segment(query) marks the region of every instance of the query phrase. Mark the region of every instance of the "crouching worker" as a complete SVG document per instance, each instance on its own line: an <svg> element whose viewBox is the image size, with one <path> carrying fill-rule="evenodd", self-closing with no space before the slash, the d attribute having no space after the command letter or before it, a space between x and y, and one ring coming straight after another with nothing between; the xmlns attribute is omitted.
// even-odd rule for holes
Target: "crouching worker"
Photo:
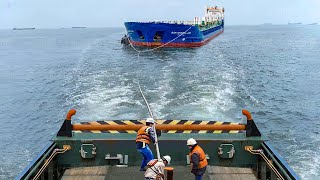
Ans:
<svg viewBox="0 0 320 180"><path fill-rule="evenodd" d="M140 171L145 171L145 167L150 160L154 159L152 152L149 147L149 145L151 141L154 143L155 143L155 133L152 126L155 124L153 123L155 123L153 118L148 118L146 121L146 126L144 126L138 130L136 140L136 148L140 153L143 157L142 163L140 169Z"/></svg>
<svg viewBox="0 0 320 180"><path fill-rule="evenodd" d="M167 155L162 157L162 162L157 159L154 159L148 162L147 167L147 169L145 173L145 180L164 180L165 178L164 171L164 167L168 164L170 164L171 158L171 157Z"/></svg>
<svg viewBox="0 0 320 180"><path fill-rule="evenodd" d="M190 151L189 158L190 158L191 166L192 170L191 171L195 176L195 180L202 180L202 177L206 170L206 168L208 164L205 153L202 148L198 145L195 139L191 138L187 140L187 145Z"/></svg>

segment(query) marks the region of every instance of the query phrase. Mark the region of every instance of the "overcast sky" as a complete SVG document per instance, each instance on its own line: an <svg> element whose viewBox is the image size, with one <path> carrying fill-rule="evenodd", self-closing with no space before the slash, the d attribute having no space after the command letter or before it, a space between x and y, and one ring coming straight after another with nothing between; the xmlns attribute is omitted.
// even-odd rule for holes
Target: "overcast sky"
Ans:
<svg viewBox="0 0 320 180"><path fill-rule="evenodd" d="M279 24L286 24L289 22L315 23L320 23L320 0L214 0L119 0L0 0L0 28L26 27L47 28L56 28L77 26L96 27L123 27L123 22L128 21L170 20L191 20L195 17L202 17L204 13L204 7L207 5L213 5L224 6L226 10L225 19L227 25L247 25L268 23Z"/></svg>

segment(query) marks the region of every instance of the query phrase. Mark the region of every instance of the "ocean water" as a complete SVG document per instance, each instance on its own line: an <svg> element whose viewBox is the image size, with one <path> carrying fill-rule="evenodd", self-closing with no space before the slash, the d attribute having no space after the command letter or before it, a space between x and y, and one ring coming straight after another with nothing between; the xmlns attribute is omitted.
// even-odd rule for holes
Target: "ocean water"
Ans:
<svg viewBox="0 0 320 180"><path fill-rule="evenodd" d="M68 110L73 107L78 111L72 122L108 119L138 119L148 117L148 112L139 91L138 83L142 88L156 118L173 119L206 119L237 122L246 122L241 113L242 108L250 110L258 127L270 140L272 144L302 179L320 179L320 110L320 26L294 25L266 26L227 26L224 33L203 47L191 49L163 49L139 54L131 48L122 48L119 41L126 31L122 28L72 29L47 29L24 31L0 30L0 155L0 179L11 179L18 175L39 152L60 127Z"/></svg>

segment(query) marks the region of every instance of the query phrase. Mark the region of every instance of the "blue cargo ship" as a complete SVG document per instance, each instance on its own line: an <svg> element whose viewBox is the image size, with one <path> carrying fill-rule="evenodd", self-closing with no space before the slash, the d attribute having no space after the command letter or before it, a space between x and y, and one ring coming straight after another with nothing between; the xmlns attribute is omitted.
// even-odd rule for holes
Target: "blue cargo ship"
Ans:
<svg viewBox="0 0 320 180"><path fill-rule="evenodd" d="M159 47L159 46L172 47L198 47L203 45L207 43L211 40L216 37L224 31L224 8L218 8L217 6L213 7L206 7L204 17L195 17L193 21L167 21L139 22L124 22L127 32L127 37L128 39L127 43L136 46Z"/></svg>

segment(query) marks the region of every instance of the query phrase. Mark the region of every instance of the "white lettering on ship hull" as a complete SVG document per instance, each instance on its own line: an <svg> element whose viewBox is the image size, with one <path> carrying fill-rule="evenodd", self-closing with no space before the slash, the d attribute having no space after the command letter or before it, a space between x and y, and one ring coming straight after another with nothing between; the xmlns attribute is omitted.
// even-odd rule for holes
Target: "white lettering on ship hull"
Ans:
<svg viewBox="0 0 320 180"><path fill-rule="evenodd" d="M180 34L178 35L183 34L191 34L191 32L171 32L171 34Z"/></svg>

